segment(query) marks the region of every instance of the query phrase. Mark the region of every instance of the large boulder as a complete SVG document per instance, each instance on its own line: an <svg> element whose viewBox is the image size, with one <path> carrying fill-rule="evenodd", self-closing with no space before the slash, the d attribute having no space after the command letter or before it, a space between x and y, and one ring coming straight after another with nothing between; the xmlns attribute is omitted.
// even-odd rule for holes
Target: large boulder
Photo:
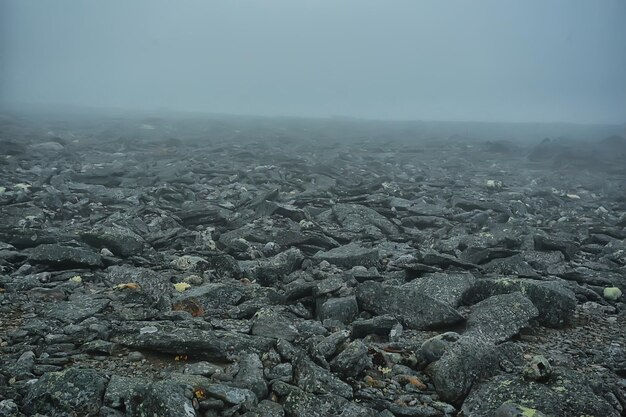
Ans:
<svg viewBox="0 0 626 417"><path fill-rule="evenodd" d="M550 327L560 327L566 325L572 318L577 302L574 293L556 281L539 281L530 279L516 278L488 278L478 279L470 290L466 292L463 298L463 303L471 305L494 295L519 292L532 301L539 311L538 321L543 325Z"/></svg>
<svg viewBox="0 0 626 417"><path fill-rule="evenodd" d="M359 285L356 292L357 300L362 309L378 315L387 314L393 315L406 326L413 329L420 330L455 324L463 321L463 317L449 304L439 301L412 288L387 285L372 281L368 281Z"/></svg>

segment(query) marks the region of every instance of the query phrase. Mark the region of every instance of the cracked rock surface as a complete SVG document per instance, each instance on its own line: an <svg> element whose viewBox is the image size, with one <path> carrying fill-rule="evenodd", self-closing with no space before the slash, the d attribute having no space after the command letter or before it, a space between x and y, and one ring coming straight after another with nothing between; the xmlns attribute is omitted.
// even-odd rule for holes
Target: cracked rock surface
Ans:
<svg viewBox="0 0 626 417"><path fill-rule="evenodd" d="M626 304L626 141L623 137L511 142L456 137L442 138L418 124L238 118L161 118L89 116L60 119L31 115L3 115L0 119L0 416L326 417L483 416L626 416Z"/></svg>

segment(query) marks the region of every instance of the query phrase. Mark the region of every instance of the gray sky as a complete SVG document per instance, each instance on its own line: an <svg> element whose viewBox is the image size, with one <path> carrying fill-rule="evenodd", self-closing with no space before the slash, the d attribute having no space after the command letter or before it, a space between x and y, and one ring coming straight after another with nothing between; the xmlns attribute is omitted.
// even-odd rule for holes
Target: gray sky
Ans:
<svg viewBox="0 0 626 417"><path fill-rule="evenodd" d="M17 103L82 105L152 110L159 108L241 114L321 116L339 115L383 119L522 121L626 122L626 0L300 0L267 0L247 1L225 0L0 0L0 102L9 107Z"/></svg>

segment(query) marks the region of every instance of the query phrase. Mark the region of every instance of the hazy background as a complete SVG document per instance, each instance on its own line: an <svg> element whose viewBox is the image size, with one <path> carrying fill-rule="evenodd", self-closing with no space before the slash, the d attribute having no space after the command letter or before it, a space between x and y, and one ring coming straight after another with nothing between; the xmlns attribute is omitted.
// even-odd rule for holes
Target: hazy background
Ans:
<svg viewBox="0 0 626 417"><path fill-rule="evenodd" d="M626 123L626 0L483 0L461 1L279 0L237 1L233 0L183 1L147 0L0 0L0 105L9 108L25 105L64 105L152 110L161 109L261 115L326 116L337 115L381 119L492 121L555 121L593 123Z"/></svg>

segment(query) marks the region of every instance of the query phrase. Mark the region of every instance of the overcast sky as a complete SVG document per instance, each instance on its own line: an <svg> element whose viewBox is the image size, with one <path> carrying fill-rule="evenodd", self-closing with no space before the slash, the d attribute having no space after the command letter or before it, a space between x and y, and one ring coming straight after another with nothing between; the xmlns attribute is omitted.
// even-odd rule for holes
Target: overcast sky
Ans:
<svg viewBox="0 0 626 417"><path fill-rule="evenodd" d="M0 0L0 100L5 107L20 104L60 104L137 109L166 109L261 115L348 116L382 119L524 121L626 122L626 0L298 0L177 0Z"/></svg>

